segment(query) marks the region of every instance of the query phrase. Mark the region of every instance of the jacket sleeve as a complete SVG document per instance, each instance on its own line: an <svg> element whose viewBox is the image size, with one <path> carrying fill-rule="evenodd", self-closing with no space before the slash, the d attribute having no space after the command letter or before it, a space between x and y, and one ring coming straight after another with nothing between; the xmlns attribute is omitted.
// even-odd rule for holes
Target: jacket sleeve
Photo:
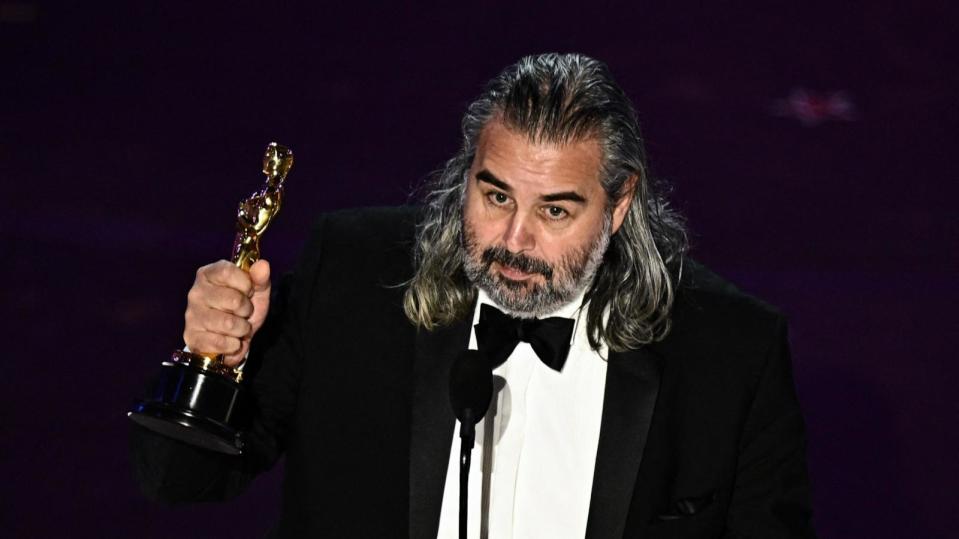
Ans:
<svg viewBox="0 0 959 539"><path fill-rule="evenodd" d="M130 442L134 478L148 499L171 504L229 499L241 493L257 474L272 467L282 454L291 435L303 357L302 324L315 290L317 270L320 264L323 224L320 220L294 272L281 280L273 295L267 320L254 338L245 370L247 388L253 410L250 428L243 433L244 447L242 456L231 456L197 448L152 432L136 425L131 425Z"/></svg>
<svg viewBox="0 0 959 539"><path fill-rule="evenodd" d="M726 538L805 538L816 537L811 522L810 490L806 462L806 440L804 423L794 386L785 321L780 319L774 341L768 352L740 442L736 481L727 518Z"/></svg>

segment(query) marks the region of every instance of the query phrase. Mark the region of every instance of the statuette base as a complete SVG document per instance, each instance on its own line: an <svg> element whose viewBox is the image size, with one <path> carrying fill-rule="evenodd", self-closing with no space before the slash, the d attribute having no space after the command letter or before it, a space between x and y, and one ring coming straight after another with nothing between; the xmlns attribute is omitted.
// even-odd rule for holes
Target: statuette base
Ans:
<svg viewBox="0 0 959 539"><path fill-rule="evenodd" d="M147 398L137 403L133 410L128 414L131 420L148 429L183 442L225 454L238 455L242 453L243 443L240 434L248 419L245 407L244 388L238 383L214 372L207 371L182 363L164 362L161 371Z"/></svg>

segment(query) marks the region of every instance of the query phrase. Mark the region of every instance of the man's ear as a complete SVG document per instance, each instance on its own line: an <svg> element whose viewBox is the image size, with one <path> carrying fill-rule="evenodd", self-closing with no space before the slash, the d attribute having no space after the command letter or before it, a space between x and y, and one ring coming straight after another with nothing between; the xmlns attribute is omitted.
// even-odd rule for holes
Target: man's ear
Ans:
<svg viewBox="0 0 959 539"><path fill-rule="evenodd" d="M639 180L638 176L634 174L629 177L625 182L622 189L622 193L613 210L611 229L611 234L615 234L621 226L624 221L635 195L637 184Z"/></svg>

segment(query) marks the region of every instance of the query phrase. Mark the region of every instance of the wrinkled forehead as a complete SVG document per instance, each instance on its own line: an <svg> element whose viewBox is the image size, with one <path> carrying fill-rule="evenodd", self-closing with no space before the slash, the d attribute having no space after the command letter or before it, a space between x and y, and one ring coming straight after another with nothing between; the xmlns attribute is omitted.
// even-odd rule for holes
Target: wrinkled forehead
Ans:
<svg viewBox="0 0 959 539"><path fill-rule="evenodd" d="M599 183L601 171L602 153L598 140L594 138L571 141L548 141L532 139L528 134L509 127L502 122L490 122L484 128L479 137L470 172L474 174L485 168L498 176L504 176L504 181L527 179L534 179L541 183L579 184L581 188L590 188L592 183Z"/></svg>
<svg viewBox="0 0 959 539"><path fill-rule="evenodd" d="M548 153L568 153L570 149L581 145L581 141L554 140L538 136L500 121L491 121L484 126L477 141L477 151L488 151L492 148L502 148L507 147L515 152L537 153L541 154Z"/></svg>
<svg viewBox="0 0 959 539"><path fill-rule="evenodd" d="M540 144L550 144L563 145L592 140L600 141L603 135L602 123L599 118L589 114L578 115L568 111L556 110L552 114L545 111L538 111L535 115L526 110L514 110L500 106L495 108L492 116L484 128L497 124L505 127L528 138L530 142Z"/></svg>

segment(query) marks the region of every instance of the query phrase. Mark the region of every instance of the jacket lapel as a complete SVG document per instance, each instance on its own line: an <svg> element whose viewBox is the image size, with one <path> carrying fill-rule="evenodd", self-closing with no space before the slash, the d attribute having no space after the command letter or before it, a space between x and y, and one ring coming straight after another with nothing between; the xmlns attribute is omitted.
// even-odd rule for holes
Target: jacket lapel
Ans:
<svg viewBox="0 0 959 539"><path fill-rule="evenodd" d="M454 416L451 409L448 392L450 367L459 352L468 348L472 315L451 325L429 332L421 330L417 332L414 369L414 390L411 414L409 521L409 537L414 538L435 538L437 534L454 424Z"/></svg>
<svg viewBox="0 0 959 539"><path fill-rule="evenodd" d="M661 372L661 365L654 354L644 348L622 353L611 352L608 365L601 425L586 533L587 539L619 538L623 536L630 504L659 392Z"/></svg>

